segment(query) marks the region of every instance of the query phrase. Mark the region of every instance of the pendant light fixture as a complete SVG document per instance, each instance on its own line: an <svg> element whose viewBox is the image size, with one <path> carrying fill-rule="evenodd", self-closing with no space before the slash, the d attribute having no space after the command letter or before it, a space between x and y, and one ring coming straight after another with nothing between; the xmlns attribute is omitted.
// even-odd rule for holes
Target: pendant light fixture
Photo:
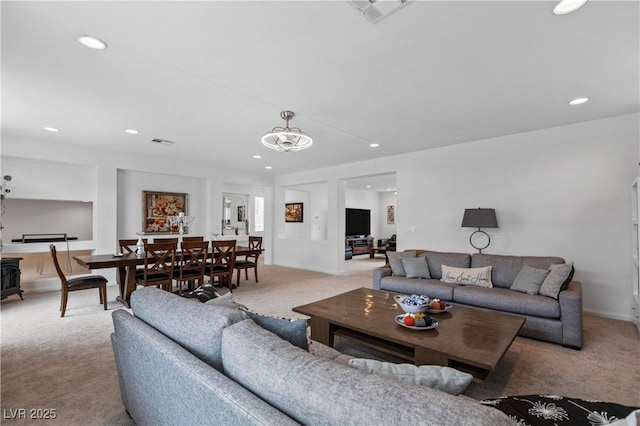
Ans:
<svg viewBox="0 0 640 426"><path fill-rule="evenodd" d="M289 121L294 115L294 113L290 111L283 111L280 115L286 122L285 127L275 127L269 132L263 135L261 139L262 144L267 147L282 152L296 152L310 147L314 143L311 137L303 133L300 129L295 127L291 128L289 126Z"/></svg>

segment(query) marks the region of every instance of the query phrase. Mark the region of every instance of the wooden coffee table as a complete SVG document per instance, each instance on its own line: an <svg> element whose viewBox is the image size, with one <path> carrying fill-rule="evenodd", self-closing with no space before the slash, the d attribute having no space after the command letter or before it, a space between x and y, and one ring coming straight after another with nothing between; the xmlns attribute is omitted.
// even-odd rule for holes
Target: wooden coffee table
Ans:
<svg viewBox="0 0 640 426"><path fill-rule="evenodd" d="M402 327L394 321L394 316L404 313L393 298L393 294L366 288L361 288L309 304L296 307L292 311L310 316L311 338L333 348L334 336L344 337L419 365L427 364L447 366L473 374L475 382L484 383L489 373L493 371L508 349L525 321L524 317L457 305L447 312L427 315L439 320L439 327L429 330L413 330Z"/></svg>

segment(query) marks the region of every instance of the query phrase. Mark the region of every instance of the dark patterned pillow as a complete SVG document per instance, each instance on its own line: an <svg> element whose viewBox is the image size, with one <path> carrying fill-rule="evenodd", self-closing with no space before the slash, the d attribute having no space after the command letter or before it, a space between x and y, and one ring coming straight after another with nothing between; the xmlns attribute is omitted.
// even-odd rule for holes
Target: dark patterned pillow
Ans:
<svg viewBox="0 0 640 426"><path fill-rule="evenodd" d="M182 297L197 300L203 303L216 298L218 296L213 286L209 284L206 284L201 286L190 292L180 294Z"/></svg>
<svg viewBox="0 0 640 426"><path fill-rule="evenodd" d="M623 419L635 412L640 414L639 407L630 407L618 404L598 401L590 401L553 395L524 395L518 396L501 397L494 399L484 399L481 403L499 410L506 414L518 424L534 425L549 425L562 424L563 426L604 425L612 423L617 420Z"/></svg>

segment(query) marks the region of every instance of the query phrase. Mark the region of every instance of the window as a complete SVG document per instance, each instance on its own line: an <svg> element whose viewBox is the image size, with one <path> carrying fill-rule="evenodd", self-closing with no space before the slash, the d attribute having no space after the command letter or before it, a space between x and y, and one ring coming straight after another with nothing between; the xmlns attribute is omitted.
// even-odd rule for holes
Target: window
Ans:
<svg viewBox="0 0 640 426"><path fill-rule="evenodd" d="M254 214L255 231L258 232L264 231L264 197L256 196L255 195L254 200L255 207L254 208L255 216Z"/></svg>

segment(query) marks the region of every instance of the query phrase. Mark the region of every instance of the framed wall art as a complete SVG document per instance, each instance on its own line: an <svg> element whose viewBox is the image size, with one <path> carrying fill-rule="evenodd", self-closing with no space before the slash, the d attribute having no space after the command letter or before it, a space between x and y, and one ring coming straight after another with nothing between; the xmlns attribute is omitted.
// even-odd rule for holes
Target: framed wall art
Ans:
<svg viewBox="0 0 640 426"><path fill-rule="evenodd" d="M387 224L394 224L395 218L394 210L394 206L393 205L389 205L388 207L387 205Z"/></svg>
<svg viewBox="0 0 640 426"><path fill-rule="evenodd" d="M237 209L237 221L240 222L244 222L246 219L246 206L238 206Z"/></svg>
<svg viewBox="0 0 640 426"><path fill-rule="evenodd" d="M178 225L171 226L167 218L170 216L187 215L187 193L176 193L147 191L143 191L143 232L148 233L155 233L159 234L166 233L179 232Z"/></svg>
<svg viewBox="0 0 640 426"><path fill-rule="evenodd" d="M285 222L303 222L303 203L285 203Z"/></svg>

